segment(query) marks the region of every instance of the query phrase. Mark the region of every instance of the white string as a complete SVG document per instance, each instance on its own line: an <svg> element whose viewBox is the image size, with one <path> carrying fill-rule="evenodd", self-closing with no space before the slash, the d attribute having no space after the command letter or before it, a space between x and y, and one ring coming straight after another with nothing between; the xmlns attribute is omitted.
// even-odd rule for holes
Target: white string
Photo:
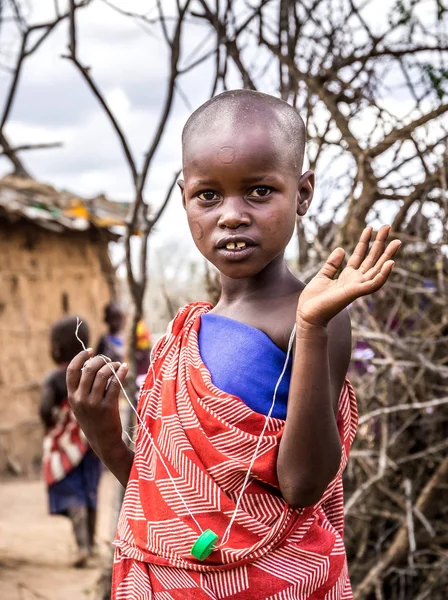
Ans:
<svg viewBox="0 0 448 600"><path fill-rule="evenodd" d="M233 514L229 524L224 533L220 544L215 547L216 550L226 544L230 536L230 532L238 512L241 500L248 483L251 473L253 467L266 429L274 408L278 389L287 368L292 348L296 331L296 326L295 324L289 340L287 353L283 369L278 379L276 384L270 409L265 419L265 422L261 434L260 434L256 448L251 460L242 488L239 494Z"/></svg>
<svg viewBox="0 0 448 600"><path fill-rule="evenodd" d="M117 380L124 395L130 406L135 413L138 420L139 421L143 431L147 436L158 456L167 473L175 491L184 505L186 510L198 527L202 534L203 530L178 490L176 484L171 475L164 461L163 457L159 451L151 435L144 422L141 418L133 404L130 400L123 386L114 369L110 363L110 359L104 355L99 355L108 366ZM77 327L75 332L75 336L81 344L84 350L87 350L82 340L79 338L78 333L79 328L82 323L78 317L77 320ZM151 360L150 366L153 370L152 362ZM153 369L154 381L155 379L155 374Z"/></svg>

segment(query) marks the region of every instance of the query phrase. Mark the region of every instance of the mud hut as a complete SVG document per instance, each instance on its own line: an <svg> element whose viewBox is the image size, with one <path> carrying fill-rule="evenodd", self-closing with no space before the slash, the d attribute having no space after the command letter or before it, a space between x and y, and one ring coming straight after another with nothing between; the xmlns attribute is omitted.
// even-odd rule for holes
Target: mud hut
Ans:
<svg viewBox="0 0 448 600"><path fill-rule="evenodd" d="M126 213L126 205L111 202L102 196L91 199L83 199L32 180L8 176L0 180L0 346L1 350L0 373L0 471L30 472L40 463L42 431L38 416L40 388L45 373L53 366L49 353L49 328L56 319L68 314L77 314L89 322L93 344L101 331L104 305L115 295L115 274L108 253L108 243L119 238L113 227L123 225Z"/></svg>

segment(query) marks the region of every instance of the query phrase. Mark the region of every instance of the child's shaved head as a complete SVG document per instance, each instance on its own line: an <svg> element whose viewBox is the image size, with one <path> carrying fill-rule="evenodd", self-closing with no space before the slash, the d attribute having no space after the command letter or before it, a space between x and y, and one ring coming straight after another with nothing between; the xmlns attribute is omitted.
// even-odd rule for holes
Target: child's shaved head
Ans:
<svg viewBox="0 0 448 600"><path fill-rule="evenodd" d="M80 342L76 338L75 334L77 326L77 317L73 316L69 316L61 319L54 323L51 329L51 333L50 338L53 358L56 363L66 363L71 361L82 349ZM83 341L84 345L88 347L89 341L89 329L86 322L82 322L79 328L78 333L79 338Z"/></svg>
<svg viewBox="0 0 448 600"><path fill-rule="evenodd" d="M303 163L306 135L304 122L296 109L284 101L269 95L249 90L235 90L223 93L211 99L197 109L189 118L184 128L182 136L182 143L184 162L188 154L190 142L205 134L210 135L213 131L226 132L239 132L243 134L248 131L261 127L269 131L273 139L280 145L291 160L294 171L300 176Z"/></svg>

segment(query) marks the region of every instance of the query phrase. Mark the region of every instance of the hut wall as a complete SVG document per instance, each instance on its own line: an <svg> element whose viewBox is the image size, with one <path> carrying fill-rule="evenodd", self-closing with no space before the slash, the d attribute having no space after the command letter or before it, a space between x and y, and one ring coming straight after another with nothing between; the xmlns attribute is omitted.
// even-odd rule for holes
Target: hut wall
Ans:
<svg viewBox="0 0 448 600"><path fill-rule="evenodd" d="M0 373L0 474L8 469L27 473L39 466L41 455L42 430L38 414L41 385L46 373L54 367L50 356L49 331L52 324L64 315L78 315L89 323L91 334L91 345L95 344L103 328L103 309L111 297L111 272L104 272L104 258L107 254L107 244L87 233L54 233L38 227L31 223L22 221L12 224L0 219L0 346L1 350Z"/></svg>

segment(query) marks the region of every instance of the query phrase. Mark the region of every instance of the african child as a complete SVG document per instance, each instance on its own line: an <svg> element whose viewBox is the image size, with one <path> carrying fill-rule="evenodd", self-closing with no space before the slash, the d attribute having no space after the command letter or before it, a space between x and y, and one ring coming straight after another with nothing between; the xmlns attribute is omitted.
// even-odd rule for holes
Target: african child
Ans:
<svg viewBox="0 0 448 600"><path fill-rule="evenodd" d="M56 322L51 329L51 355L57 367L47 375L43 387L40 408L40 415L45 428L45 435L43 445L43 467L44 477L48 487L49 509L50 514L67 516L71 520L77 547L77 555L74 562L74 567L85 567L95 547L95 533L97 509L97 493L101 470L100 460L90 448L70 408L67 397L66 371L69 363L78 352L80 345L74 335L77 325L77 317L66 317ZM80 325L78 335L86 346L89 342L89 330L85 322Z"/></svg>
<svg viewBox="0 0 448 600"><path fill-rule="evenodd" d="M105 355L113 361L123 361L124 357L124 335L125 313L121 306L116 302L111 302L104 308L104 321L107 326L108 330L99 340L96 350L96 355Z"/></svg>
<svg viewBox="0 0 448 600"><path fill-rule="evenodd" d="M345 255L343 248L335 249L314 279L305 285L290 272L283 256L298 217L304 219L314 196L314 173L302 170L305 146L305 126L296 110L283 101L261 93L242 90L223 93L204 104L190 117L183 131L183 180L178 181L191 233L200 252L221 272L222 294L216 306L197 302L182 308L154 348L150 368L138 401L139 425L134 454L122 441L118 409L119 382L115 379L105 390L109 373L102 360L82 351L67 370L71 405L91 445L126 489L116 537L112 597L116 599L192 599L349 600L352 596L342 533L344 529L342 476L357 426L356 398L346 375L351 353L351 329L346 307L357 298L374 292L387 283L400 242L387 243L390 227L381 227L369 251L372 228L365 229L354 252L338 277ZM128 367L116 364L118 380L124 381Z"/></svg>

